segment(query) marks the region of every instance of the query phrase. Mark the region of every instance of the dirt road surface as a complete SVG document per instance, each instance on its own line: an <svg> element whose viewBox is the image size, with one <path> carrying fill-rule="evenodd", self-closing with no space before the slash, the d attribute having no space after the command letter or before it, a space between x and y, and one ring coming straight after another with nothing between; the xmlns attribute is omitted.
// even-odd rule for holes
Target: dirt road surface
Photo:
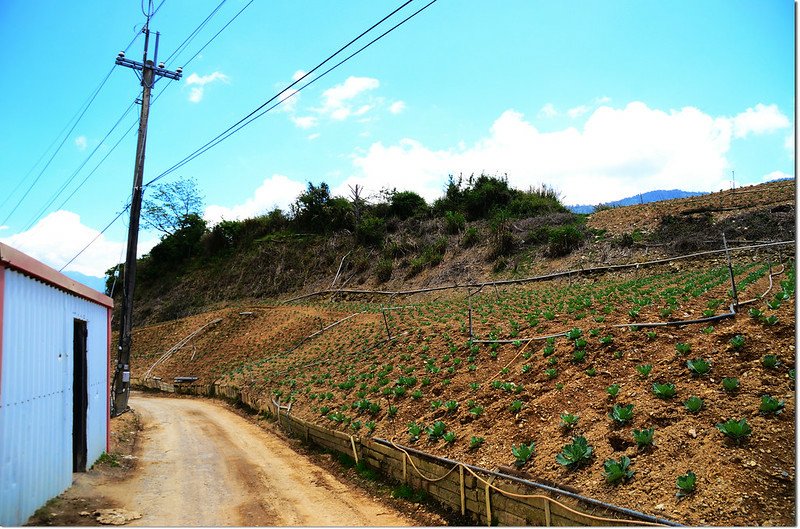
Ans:
<svg viewBox="0 0 800 529"><path fill-rule="evenodd" d="M140 463L132 478L119 483L104 484L102 493L127 509L139 512L144 516L129 525L159 526L412 526L416 523L358 490L346 487L330 473L294 451L282 440L212 401L202 400L162 398L135 395L129 403L142 418Z"/></svg>

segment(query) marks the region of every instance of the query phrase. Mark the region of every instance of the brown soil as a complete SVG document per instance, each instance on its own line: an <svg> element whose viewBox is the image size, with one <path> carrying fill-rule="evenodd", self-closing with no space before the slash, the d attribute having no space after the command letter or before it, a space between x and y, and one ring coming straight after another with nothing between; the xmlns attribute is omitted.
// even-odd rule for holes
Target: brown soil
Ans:
<svg viewBox="0 0 800 529"><path fill-rule="evenodd" d="M359 478L346 473L326 455L307 451L282 435L268 423L246 416L221 402L199 399L170 399L134 394L130 401L133 412L114 420L113 444L125 453L115 452L115 457L83 474L76 475L74 486L38 511L27 525L99 525L98 517L102 512L126 516L125 524L148 526L342 526L441 525L444 519L423 507L386 498L387 488L363 482L355 485ZM134 450L135 429L140 416L142 427L138 449Z"/></svg>
<svg viewBox="0 0 800 529"><path fill-rule="evenodd" d="M138 446L137 441L140 428L138 417L135 413L126 413L111 420L110 445L109 456L103 458L92 466L85 475L75 474L74 486L50 501L32 516L25 525L30 526L99 526L94 513L104 509L116 509L120 507L120 503L83 485L86 481L83 476L91 476L92 480L101 480L116 481L125 479L136 469Z"/></svg>
<svg viewBox="0 0 800 529"><path fill-rule="evenodd" d="M591 215L588 224L590 228L606 230L614 236L639 230L645 233L651 233L661 224L664 218L708 214L711 222L718 223L755 211L774 210L779 213L783 209L790 208L791 219L794 218L796 183L792 180L774 182L725 191L694 197L629 206L600 211Z"/></svg>
<svg viewBox="0 0 800 529"><path fill-rule="evenodd" d="M795 504L795 385L787 373L795 364L795 308L791 299L772 311L761 302L753 305L779 318L776 326L761 324L745 314L715 323L710 334L700 332L705 325L657 328L652 339L642 330L613 329L612 324L630 322L630 302L620 299L607 315L599 302L582 312L559 311L551 322L543 319L531 330L518 303L524 299L554 300L569 293L592 292L653 276L660 289L685 284L694 274L722 267L721 260L708 260L607 276L485 291L475 298L475 334L485 339L493 328L500 339L513 336L512 318L519 326L519 337L551 334L579 326L588 342L587 357L581 364L570 361L575 346L564 337L555 341L558 375L553 381L545 375L544 341L499 346L495 359L489 346L483 345L476 354L469 351L465 300L452 294L390 313L389 323L396 342L369 350L387 336L379 306L353 302L260 307L216 312L139 330L135 340L134 372L144 372L155 357L212 317L224 317L215 329L177 353L155 371L160 377L197 376L201 385L218 381L237 385L268 398L273 391L294 399L294 415L351 432L357 420L364 436L366 421L375 420L374 436L411 445L406 429L411 420L427 426L440 419L458 436L453 444L429 443L425 435L413 446L429 452L489 468L513 464L511 446L532 440L536 443L535 457L522 468L535 478L562 484L594 498L691 525L793 524ZM591 464L572 472L557 464L554 457L574 435L584 435L595 450ZM725 282L696 298L682 299L668 319L700 318L710 300L727 298ZM628 455L637 474L630 482L611 487L602 478L604 460ZM730 443L714 426L730 418L746 418L754 433L740 446ZM697 491L684 500L677 500L675 479L690 469L698 475ZM616 428L607 415L614 403L634 403L634 421ZM314 317L328 324L365 309L371 309L294 348L302 336L320 328ZM784 412L776 417L759 414L760 397L766 393L785 402ZM632 440L631 429L655 428L655 446L639 451ZM692 377L685 361L699 356L713 363L710 376ZM656 399L650 388L655 381L675 383L678 396L668 400ZM404 396L384 395L381 387L394 387L401 375L418 379ZM741 300L763 293L769 285L766 274L739 294ZM660 321L664 306L657 303L643 308L637 321ZM682 403L691 395L702 397L705 407L697 416L686 412ZM362 396L382 407L374 417L352 408ZM578 414L581 420L571 433L561 427L559 417L564 411ZM495 379L524 386L519 395L493 388L489 382ZM739 378L741 388L731 395L721 389L721 377ZM782 364L772 371L760 365L764 354L777 354ZM320 412L323 406L344 413L345 423L334 423ZM458 401L456 412L431 407L433 401ZM653 364L653 372L644 380L634 367L646 363ZM388 386L379 386L380 370L391 363ZM468 448L471 436L485 437L485 444L475 451ZM614 382L622 387L615 401L604 390ZM728 343L738 333L746 340L738 352ZM691 344L691 352L681 357L674 347L679 342ZM471 399L485 408L477 419L469 411ZM740 273L738 282L761 263L761 257ZM519 414L508 411L512 400L524 402ZM425 365L431 359L441 371L432 374ZM612 345L601 345L598 338L613 335ZM388 417L389 406L398 406L396 417ZM338 385L353 379L353 389ZM776 292L778 277L768 299ZM419 389L419 400L410 394Z"/></svg>
<svg viewBox="0 0 800 529"><path fill-rule="evenodd" d="M512 445L535 441L535 456L521 469L539 480L562 484L590 497L690 525L792 525L795 519L796 460L795 456L796 408L794 378L796 309L794 296L773 309L766 306L788 275L779 275L765 299L743 307L737 317L706 324L634 330L612 326L637 322L687 320L724 312L731 298L723 256L622 272L484 290L472 300L475 338L521 339L580 328L587 343L585 361L572 362L574 343L563 337L555 339L553 355L545 357L545 342L470 346L464 290L403 297L340 296L279 305L245 303L135 331L132 367L134 377L142 375L170 347L212 319L223 318L153 371L166 382L177 376L197 376L197 384L233 384L263 399L294 399L292 414L327 426L368 436L367 423L374 420L373 436L412 445L407 429L410 421L427 426L440 419L457 435L455 443L429 442L425 433L412 446L425 451L489 468L513 464ZM561 270L652 259L675 254L676 248L613 245L608 239L628 233L664 234L664 217L710 216L714 226L750 220L766 212L790 216L794 210L794 182L780 182L689 199L609 210L590 215L588 226L605 234L572 255L559 259L520 255L510 275L535 275ZM428 269L408 283L393 281L381 286L370 280L360 286L399 289L492 278L482 248L467 253L451 245L442 268ZM758 278L738 294L742 300L760 296L770 287L765 264L787 259L789 249L734 254L738 285L752 273ZM554 456L576 435L584 435L595 452L590 464L572 472L557 464ZM613 486L603 480L604 460L629 456L636 474L629 482ZM736 446L714 426L730 418L747 420L754 433L744 442ZM690 470L698 474L697 491L681 501L676 496L676 478ZM633 422L616 427L608 414L614 404L634 404ZM655 428L655 446L639 451L632 439L632 429ZM764 394L784 401L784 413L769 416L758 412ZM713 364L709 376L691 376L685 362L702 357ZM653 382L676 384L677 396L663 401L652 394ZM560 415L566 411L581 416L573 432L560 427ZM704 409L691 415L682 404L690 395L704 399ZM778 319L772 326L746 315L751 307ZM741 387L732 394L721 389L722 377L738 377ZM403 396L393 392L401 376L414 378ZM522 386L518 394L491 386L494 380ZM374 415L354 407L364 399L381 407ZM766 354L778 355L780 363L775 370L761 366ZM306 292L330 287L330 278L305 285ZM308 340L320 328L354 314L358 315ZM652 298L634 319L628 312L646 297ZM480 449L469 449L472 435L486 439ZM735 350L729 341L738 334L744 337L744 346ZM653 371L644 379L635 368L650 363ZM691 351L683 356L675 350L678 343L690 343ZM621 387L615 400L605 392L613 382ZM515 415L509 408L514 399L522 401L522 410ZM471 401L484 408L480 417L470 413ZM457 410L446 412L443 402L457 401ZM386 323L380 309L388 304L400 308L388 311ZM553 380L545 373L548 368L558 369ZM599 343L603 336L613 336L612 344ZM387 322L393 339L385 344Z"/></svg>

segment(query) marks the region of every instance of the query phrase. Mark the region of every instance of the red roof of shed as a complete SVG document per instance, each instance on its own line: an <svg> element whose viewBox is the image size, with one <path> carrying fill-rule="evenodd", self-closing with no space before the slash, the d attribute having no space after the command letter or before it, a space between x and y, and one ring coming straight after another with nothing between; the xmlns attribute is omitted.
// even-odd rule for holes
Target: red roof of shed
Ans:
<svg viewBox="0 0 800 529"><path fill-rule="evenodd" d="M0 242L0 265L16 270L24 274L35 278L55 287L90 301L113 309L113 299L83 284L76 281L20 251Z"/></svg>

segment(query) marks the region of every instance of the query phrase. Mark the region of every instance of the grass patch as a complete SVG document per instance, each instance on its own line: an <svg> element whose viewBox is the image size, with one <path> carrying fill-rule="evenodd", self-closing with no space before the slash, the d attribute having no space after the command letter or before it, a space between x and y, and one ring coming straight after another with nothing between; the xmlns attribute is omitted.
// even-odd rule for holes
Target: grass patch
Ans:
<svg viewBox="0 0 800 529"><path fill-rule="evenodd" d="M400 484L392 490L392 497L409 501L413 503L423 503L427 498L427 493L422 490L417 490L406 484Z"/></svg>

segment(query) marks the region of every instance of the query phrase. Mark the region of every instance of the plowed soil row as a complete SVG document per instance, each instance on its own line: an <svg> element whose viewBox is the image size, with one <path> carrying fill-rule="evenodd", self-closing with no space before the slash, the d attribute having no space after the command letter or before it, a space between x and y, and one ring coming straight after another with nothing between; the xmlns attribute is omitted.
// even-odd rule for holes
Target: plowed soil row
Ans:
<svg viewBox="0 0 800 529"><path fill-rule="evenodd" d="M476 337L518 338L520 343L493 346L470 344L466 301L462 292L398 301L410 306L389 312L385 321L379 304L354 302L252 307L218 311L139 330L134 338L133 374L144 372L165 350L208 321L221 316L222 320L154 371L158 377L197 376L201 385L216 382L235 384L259 395L294 399L293 412L302 418L360 435L375 435L440 455L489 468L513 464L512 446L534 441L536 454L520 469L534 479L553 481L604 501L693 525L793 524L795 483L794 296L773 309L764 304L781 290L779 275L767 298L751 305L777 320L771 326L747 315L745 306L737 317L705 325L631 330L612 326L634 321L629 313L638 298L651 297L635 321L659 318L676 320L702 317L704 312L723 313L729 300L727 289L721 262L712 260L575 280L567 280L483 292L473 300L473 330ZM556 463L555 456L576 435L584 436L595 451L590 464L574 472ZM739 259L738 283L759 270L763 273L740 293L740 300L764 293L769 285L765 255L751 260ZM556 338L549 353L546 341L523 342L523 338L565 331L578 327L586 340L584 361L574 361L575 343L564 337ZM634 479L618 485L607 484L602 473L605 459L631 458ZM410 422L428 426L440 419L457 437L451 445L424 435L414 442L407 431ZM740 445L727 440L714 425L732 418L746 418L754 433ZM697 491L681 501L676 496L676 478L690 470L698 475ZM634 404L634 420L617 427L608 415L613 404ZM640 450L633 441L632 429L655 428L655 446ZM765 416L758 408L765 393L784 402L783 414ZM713 364L709 376L692 376L685 362L702 357ZM677 396L663 401L652 393L653 382L676 384ZM694 297L685 290L697 276L710 277L710 290ZM295 347L304 338L328 324L362 311L359 315ZM691 415L682 404L690 395L704 399L704 409ZM560 415L566 411L581 417L572 431L561 427ZM723 377L739 378L739 391L726 392L720 383ZM779 357L777 369L764 368L762 358L769 354ZM652 364L652 372L644 378L635 367ZM729 340L740 334L745 345L734 349ZM620 393L612 399L605 388L618 383ZM681 355L676 349L678 343L688 343L691 351ZM485 439L480 448L470 448L472 436ZM510 406L519 399L522 408L514 413ZM632 295L628 282L638 285Z"/></svg>

